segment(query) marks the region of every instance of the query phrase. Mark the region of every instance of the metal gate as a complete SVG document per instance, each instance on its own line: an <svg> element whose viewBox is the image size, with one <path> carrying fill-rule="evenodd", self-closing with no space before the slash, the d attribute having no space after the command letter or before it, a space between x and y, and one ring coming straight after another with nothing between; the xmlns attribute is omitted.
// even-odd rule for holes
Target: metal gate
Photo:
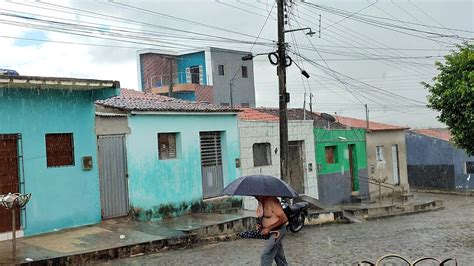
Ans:
<svg viewBox="0 0 474 266"><path fill-rule="evenodd" d="M0 194L15 193L19 192L19 173L18 140L18 135L14 134L9 134L7 135L0 135ZM0 206L0 233L12 231L12 212ZM16 219L16 229L20 230L20 210L17 210Z"/></svg>
<svg viewBox="0 0 474 266"><path fill-rule="evenodd" d="M208 198L218 196L223 188L223 179L222 156L221 141L220 132L200 132L201 163L202 169L202 185L204 198Z"/></svg>
<svg viewBox="0 0 474 266"><path fill-rule="evenodd" d="M98 137L99 170L101 196L102 216L103 219L118 217L127 215L129 210L128 187L126 157L125 135L108 135Z"/></svg>

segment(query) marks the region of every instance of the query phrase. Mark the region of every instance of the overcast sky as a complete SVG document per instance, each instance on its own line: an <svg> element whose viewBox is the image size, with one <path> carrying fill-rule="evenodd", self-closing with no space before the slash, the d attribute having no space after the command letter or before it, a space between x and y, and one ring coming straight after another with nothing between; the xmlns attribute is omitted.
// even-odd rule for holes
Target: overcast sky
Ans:
<svg viewBox="0 0 474 266"><path fill-rule="evenodd" d="M313 110L361 118L365 117L364 104L368 104L371 120L415 127L440 127L434 112L422 106L426 103L426 92L419 82L428 81L437 73L434 63L465 38L474 38L473 1L323 1L309 0L304 3L297 1L288 7L288 29L311 27L317 34L310 38L301 31L286 35L291 58L312 76L306 80L294 63L288 70L288 90L291 94L291 107L302 107L305 90L309 101L309 92L313 93ZM49 1L15 1L0 2L0 67L13 69L24 75L55 76L119 80L124 88L138 89L136 50L147 48L178 51L213 46L262 53L275 51L276 47L272 43L276 38L276 6L272 0L250 1L209 0L181 1ZM254 59L257 106L278 106L278 91L276 70L263 55Z"/></svg>

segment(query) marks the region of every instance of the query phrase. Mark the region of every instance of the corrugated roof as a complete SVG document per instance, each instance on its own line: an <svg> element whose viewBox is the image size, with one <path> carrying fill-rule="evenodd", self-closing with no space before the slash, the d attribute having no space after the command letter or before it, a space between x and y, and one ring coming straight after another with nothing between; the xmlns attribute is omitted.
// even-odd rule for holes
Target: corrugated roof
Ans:
<svg viewBox="0 0 474 266"><path fill-rule="evenodd" d="M451 141L450 140L452 136L449 130L450 129L442 128L429 128L425 129L418 129L410 130L416 133L439 139L447 141Z"/></svg>
<svg viewBox="0 0 474 266"><path fill-rule="evenodd" d="M250 108L240 108L241 111L238 116L240 120L249 121L263 121L272 122L279 121L279 116L274 115L263 112Z"/></svg>
<svg viewBox="0 0 474 266"><path fill-rule="evenodd" d="M146 93L128 89L121 89L119 97L117 96L103 100L96 101L96 104L108 107L131 111L147 111L170 112L238 112L239 110L228 107L224 107L211 104L206 104L193 102L150 93Z"/></svg>
<svg viewBox="0 0 474 266"><path fill-rule="evenodd" d="M335 119L336 117L336 122L340 123L346 126L354 128L366 128L367 126L366 120L359 119L342 116L338 115L334 115ZM369 121L369 130L376 131L400 130L404 130L409 128L395 125L386 124Z"/></svg>

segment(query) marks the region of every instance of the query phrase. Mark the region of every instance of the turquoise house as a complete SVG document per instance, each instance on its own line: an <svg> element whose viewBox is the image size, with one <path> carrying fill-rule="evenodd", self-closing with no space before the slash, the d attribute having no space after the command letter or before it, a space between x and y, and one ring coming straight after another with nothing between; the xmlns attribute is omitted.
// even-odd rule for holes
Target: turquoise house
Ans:
<svg viewBox="0 0 474 266"><path fill-rule="evenodd" d="M110 210L102 211L112 217L130 213L140 220L152 220L171 215L180 215L200 208L204 200L216 197L226 185L240 176L239 161L240 153L237 120L237 110L209 104L201 104L154 94L122 89L121 95L97 102L97 133L99 140L99 151L119 148L126 149L125 156L117 161L115 153L103 157L103 165L125 174L118 180L110 181L114 184L118 182L121 195L115 197L108 202L103 202L103 206L110 206ZM121 200L119 213L114 213L117 202Z"/></svg>
<svg viewBox="0 0 474 266"><path fill-rule="evenodd" d="M101 221L96 144L96 137L94 133L94 101L118 94L119 82L109 81L62 78L0 75L0 194L11 192L31 193L32 197L25 210L22 209L17 229L19 235L29 236L71 227L97 223ZM6 232L11 231L11 214L0 207L0 239L6 239Z"/></svg>

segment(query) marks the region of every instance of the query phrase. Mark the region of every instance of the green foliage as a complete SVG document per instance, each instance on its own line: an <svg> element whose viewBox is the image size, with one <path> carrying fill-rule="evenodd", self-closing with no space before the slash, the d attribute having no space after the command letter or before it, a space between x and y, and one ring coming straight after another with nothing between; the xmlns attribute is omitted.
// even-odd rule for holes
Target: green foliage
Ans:
<svg viewBox="0 0 474 266"><path fill-rule="evenodd" d="M458 47L459 51L454 51L449 55L445 56L446 63L436 62L439 73L433 80L434 84L422 83L428 89L430 94L428 97L429 107L440 112L438 120L446 124L449 128L454 139L452 139L457 146L466 150L469 155L474 155L474 45L466 43Z"/></svg>

